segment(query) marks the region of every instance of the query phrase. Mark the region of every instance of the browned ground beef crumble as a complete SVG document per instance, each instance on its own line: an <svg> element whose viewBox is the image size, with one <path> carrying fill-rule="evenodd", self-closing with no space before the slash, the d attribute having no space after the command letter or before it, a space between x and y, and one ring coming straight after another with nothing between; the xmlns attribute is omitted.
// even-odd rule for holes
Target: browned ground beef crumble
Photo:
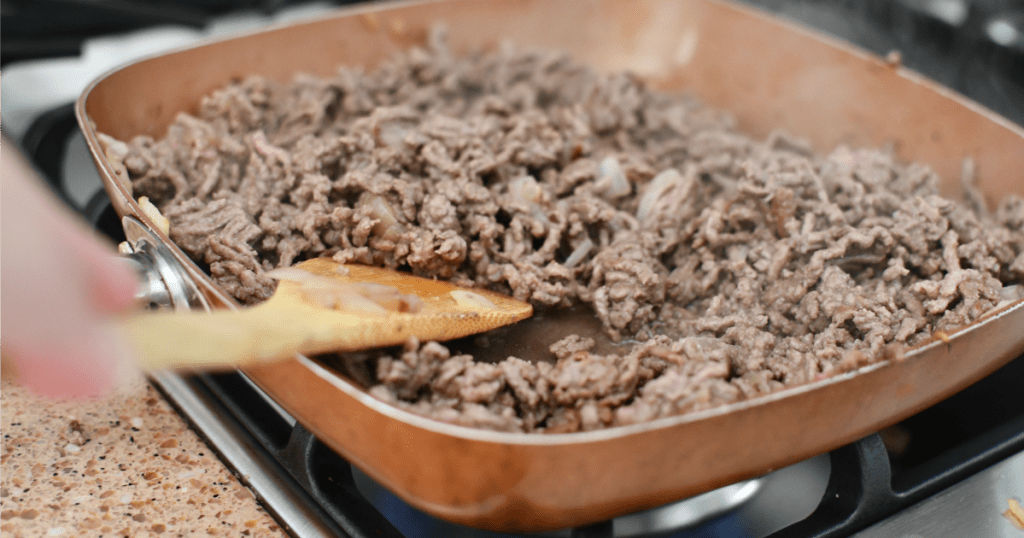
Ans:
<svg viewBox="0 0 1024 538"><path fill-rule="evenodd" d="M991 213L974 196L959 204L937 196L937 176L923 165L898 163L891 152L840 147L826 156L812 154L804 143L779 133L758 141L735 131L732 118L689 97L655 92L629 73L597 74L560 53L505 47L456 58L437 34L425 48L415 48L370 72L342 67L332 79L298 75L290 86L257 77L240 80L204 99L195 116L181 113L162 141L140 136L126 144L107 138L107 153L130 179L136 195L148 195L171 221L170 237L208 270L217 283L245 304L268 299L275 286L265 271L313 257L385 266L504 292L531 302L541 311L589 304L615 345L612 353L597 352L593 335L572 335L550 344L550 356L481 361L434 342L329 359L384 401L439 420L498 430L564 432L633 423L750 398L893 357L902 349L974 320L1012 294L1024 271L1024 202L1013 198Z"/></svg>

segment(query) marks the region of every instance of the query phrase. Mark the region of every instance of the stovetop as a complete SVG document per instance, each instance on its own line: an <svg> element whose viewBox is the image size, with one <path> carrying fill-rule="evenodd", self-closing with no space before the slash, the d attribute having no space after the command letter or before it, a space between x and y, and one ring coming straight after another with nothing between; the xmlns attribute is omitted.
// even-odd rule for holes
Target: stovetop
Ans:
<svg viewBox="0 0 1024 538"><path fill-rule="evenodd" d="M1024 500L1024 370L1023 356L975 385L897 425L842 448L763 477L676 504L587 527L546 534L572 537L641 536L803 537L847 536L860 531L863 536L1022 535L1000 515L1009 499ZM5 132L19 142L58 194L89 222L118 242L124 238L74 120L71 103L90 80L119 63L206 37L257 28L272 22L319 14L339 4L277 0L9 0L2 3L3 121ZM442 522L413 509L336 455L238 373L184 377L157 373L152 380L262 500L266 508L297 536L499 536ZM856 43L880 55L899 49L905 65L974 99L1018 123L1024 124L1024 5L1015 0L745 0L750 3Z"/></svg>

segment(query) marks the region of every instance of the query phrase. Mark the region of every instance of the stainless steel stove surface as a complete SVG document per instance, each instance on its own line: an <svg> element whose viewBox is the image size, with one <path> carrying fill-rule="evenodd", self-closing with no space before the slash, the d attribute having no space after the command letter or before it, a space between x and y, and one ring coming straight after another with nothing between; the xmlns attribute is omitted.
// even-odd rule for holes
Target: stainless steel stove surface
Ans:
<svg viewBox="0 0 1024 538"><path fill-rule="evenodd" d="M765 476L675 504L588 527L549 533L544 536L813 537L840 536L1024 536L1003 514L1010 499L1024 502L1024 358L1020 357L981 382L898 425L837 450ZM71 104L89 81L117 64L209 37L258 28L267 24L327 12L336 4L274 0L51 1L11 0L3 3L2 118L5 132L22 146L58 194L96 227L119 242L125 238L120 223L110 207L73 116ZM297 536L500 536L438 521L413 509L329 450L239 373L183 377L162 372L151 378L288 530ZM1013 121L1024 124L1024 5L1014 0L746 0L751 4L807 24L880 54L899 49L904 64L992 108Z"/></svg>

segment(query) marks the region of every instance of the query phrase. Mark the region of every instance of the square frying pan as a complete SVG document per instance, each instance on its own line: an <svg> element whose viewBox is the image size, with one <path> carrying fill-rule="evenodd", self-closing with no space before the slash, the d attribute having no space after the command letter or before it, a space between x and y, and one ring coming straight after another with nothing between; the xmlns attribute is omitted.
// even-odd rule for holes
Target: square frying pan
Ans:
<svg viewBox="0 0 1024 538"><path fill-rule="evenodd" d="M222 309L238 307L147 218L106 159L97 132L126 141L138 135L162 136L179 111L196 111L200 98L234 79L256 74L288 83L298 71L329 77L339 65L374 67L393 54L424 42L431 27L444 23L456 51L492 46L505 39L524 45L565 50L599 71L631 70L659 89L689 91L710 105L734 113L742 131L759 138L780 127L807 138L819 152L841 143L873 147L892 145L901 160L923 162L940 174L944 196L959 197L961 161L968 156L976 163L977 183L989 201L1024 192L1024 130L982 107L903 68L826 37L750 9L719 0L440 0L355 6L328 17L213 42L145 59L112 71L92 83L77 102L76 114L117 213L139 218L170 248L211 304ZM539 531L582 525L656 506L759 475L843 445L899 421L963 389L1019 355L1024 348L1024 301L1017 301L954 333L908 351L904 360L879 362L846 374L730 405L639 424L571 434L529 434L492 432L441 423L387 405L333 371L306 357L244 369L244 373L326 444L409 503L440 518L475 527L501 531Z"/></svg>

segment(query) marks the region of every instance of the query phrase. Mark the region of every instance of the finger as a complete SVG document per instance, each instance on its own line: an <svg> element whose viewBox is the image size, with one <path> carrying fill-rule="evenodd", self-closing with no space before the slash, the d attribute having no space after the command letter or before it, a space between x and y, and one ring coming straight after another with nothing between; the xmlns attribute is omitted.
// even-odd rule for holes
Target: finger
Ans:
<svg viewBox="0 0 1024 538"><path fill-rule="evenodd" d="M131 361L118 336L111 328L111 312L121 311L129 304L134 291L135 276L126 268L119 266L112 257L113 245L99 243L83 224L46 191L17 153L4 144L3 155L2 239L4 254L0 260L2 266L4 354L13 359L19 371L19 380L42 394L54 396L79 396L100 394L118 383L122 371Z"/></svg>
<svg viewBox="0 0 1024 538"><path fill-rule="evenodd" d="M68 249L68 255L77 257L81 262L82 279L87 299L99 314L114 314L123 313L134 305L136 291L138 287L138 278L129 265L117 259L112 246L105 241L99 242L94 234L81 230L76 230L71 234Z"/></svg>
<svg viewBox="0 0 1024 538"><path fill-rule="evenodd" d="M32 346L12 350L10 357L17 368L17 382L43 396L54 398L75 398L101 396L109 393L140 374L126 348L115 336L109 324L94 329L87 337L70 345Z"/></svg>

